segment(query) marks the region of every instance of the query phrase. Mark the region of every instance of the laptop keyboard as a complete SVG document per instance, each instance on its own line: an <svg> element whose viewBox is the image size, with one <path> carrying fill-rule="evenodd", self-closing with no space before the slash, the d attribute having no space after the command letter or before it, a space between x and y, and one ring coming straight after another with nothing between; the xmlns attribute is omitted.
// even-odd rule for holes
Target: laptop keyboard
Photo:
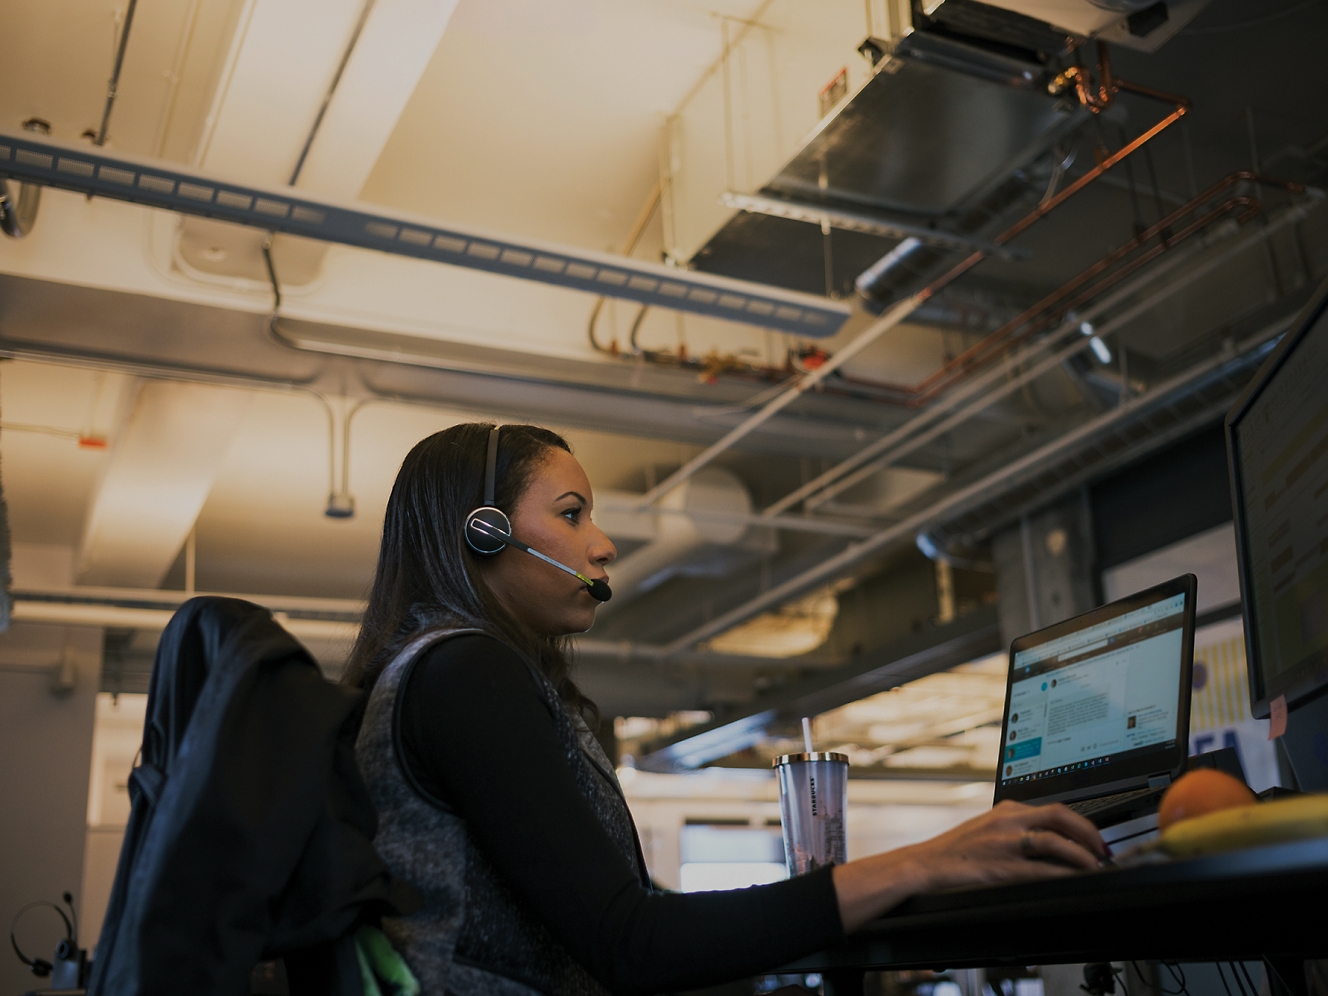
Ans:
<svg viewBox="0 0 1328 996"><path fill-rule="evenodd" d="M1089 816L1117 806L1127 802L1157 794L1158 790L1153 788L1142 788L1084 800L1068 803L1068 808L1084 816Z"/></svg>

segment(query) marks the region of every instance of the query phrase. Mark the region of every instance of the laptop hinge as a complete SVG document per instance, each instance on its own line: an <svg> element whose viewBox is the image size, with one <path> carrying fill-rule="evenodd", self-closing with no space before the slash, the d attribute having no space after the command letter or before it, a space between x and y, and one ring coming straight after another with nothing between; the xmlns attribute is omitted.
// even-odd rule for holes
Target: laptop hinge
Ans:
<svg viewBox="0 0 1328 996"><path fill-rule="evenodd" d="M1148 780L1148 787L1151 789L1160 789L1165 788L1171 784L1172 779L1171 774L1169 772L1156 775L1150 776Z"/></svg>

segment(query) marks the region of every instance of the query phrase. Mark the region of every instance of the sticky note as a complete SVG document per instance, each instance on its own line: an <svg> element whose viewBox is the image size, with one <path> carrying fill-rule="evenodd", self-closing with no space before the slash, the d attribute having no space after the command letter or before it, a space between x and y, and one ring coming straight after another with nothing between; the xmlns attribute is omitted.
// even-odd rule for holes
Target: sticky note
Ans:
<svg viewBox="0 0 1328 996"><path fill-rule="evenodd" d="M1277 697L1271 704L1269 733L1268 740L1277 739L1285 734L1287 727L1287 705L1285 695Z"/></svg>

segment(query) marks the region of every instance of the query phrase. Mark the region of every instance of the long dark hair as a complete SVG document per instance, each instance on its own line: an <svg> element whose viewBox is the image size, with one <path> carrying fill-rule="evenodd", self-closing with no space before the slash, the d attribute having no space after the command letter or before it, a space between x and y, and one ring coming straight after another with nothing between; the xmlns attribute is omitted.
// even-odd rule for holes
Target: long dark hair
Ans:
<svg viewBox="0 0 1328 996"><path fill-rule="evenodd" d="M416 444L403 461L387 504L377 569L360 630L342 679L344 683L370 690L384 667L415 637L431 629L465 626L483 629L533 660L557 690L562 699L594 725L598 722L597 709L572 681L566 640L538 635L509 612L483 581L474 555L464 540L464 521L469 511L483 504L486 451L492 423L463 423L434 434ZM535 425L503 425L497 454L495 505L511 514L551 449L572 450L566 440L556 433Z"/></svg>

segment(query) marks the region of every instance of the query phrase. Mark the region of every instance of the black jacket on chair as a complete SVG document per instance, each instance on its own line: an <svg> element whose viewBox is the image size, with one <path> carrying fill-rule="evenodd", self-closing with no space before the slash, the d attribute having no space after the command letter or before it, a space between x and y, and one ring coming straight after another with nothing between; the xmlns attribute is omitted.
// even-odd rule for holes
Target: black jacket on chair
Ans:
<svg viewBox="0 0 1328 996"><path fill-rule="evenodd" d="M352 718L363 695L325 680L308 652L258 605L235 599L200 596L183 604L162 634L151 679L141 759L130 778L131 813L89 985L90 996L237 996L247 992L250 973L258 961L285 956L292 993L359 994L361 987L351 934L357 924L410 905L409 891L392 879L371 846L377 820L354 758Z"/></svg>

